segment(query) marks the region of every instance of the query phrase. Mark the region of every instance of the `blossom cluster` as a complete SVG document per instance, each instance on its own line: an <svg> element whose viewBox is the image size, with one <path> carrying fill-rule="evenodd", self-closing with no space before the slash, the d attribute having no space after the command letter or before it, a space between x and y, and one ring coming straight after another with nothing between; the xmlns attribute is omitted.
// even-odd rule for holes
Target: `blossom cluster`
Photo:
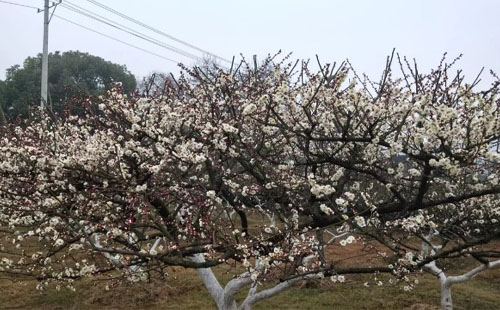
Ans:
<svg viewBox="0 0 500 310"><path fill-rule="evenodd" d="M435 72L410 84L388 77L374 95L355 80L348 81L346 67L327 75L324 69L316 74L306 71L296 81L291 67L277 64L267 76L221 72L213 80L181 78L165 90L162 96L148 98L124 95L118 87L96 101L85 115L55 119L40 110L31 123L8 129L0 140L0 221L7 230L6 237L14 246L18 263L5 256L1 264L23 269L44 278L73 279L119 269L132 279L142 279L150 272L162 273L167 266L208 267L231 261L241 262L256 279L272 275L274 270L285 270L289 275L323 269L330 266L321 252L325 249L315 232L330 228L351 235L339 242L343 246L371 242L373 236L399 258L398 264L412 268L419 263L410 259L411 249L394 245L395 236L415 237L431 229L452 232L462 238L480 238L497 232L500 218L499 192L500 156L491 147L500 134L500 102L495 96L499 86L488 92L477 92L456 80L444 84ZM194 262L189 258L202 252L207 259L202 263ZM36 239L42 247L34 250L25 245ZM303 257L314 256L314 263L305 265ZM259 261L258 267L250 267L249 260ZM332 280L344 282L343 276L335 276Z"/></svg>

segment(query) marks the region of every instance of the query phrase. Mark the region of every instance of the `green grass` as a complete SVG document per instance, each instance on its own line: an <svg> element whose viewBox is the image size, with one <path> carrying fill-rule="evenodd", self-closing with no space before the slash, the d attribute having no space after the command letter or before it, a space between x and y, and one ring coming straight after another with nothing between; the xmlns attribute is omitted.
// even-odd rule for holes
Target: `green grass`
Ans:
<svg viewBox="0 0 500 310"><path fill-rule="evenodd" d="M171 268L167 280L156 280L151 283L121 284L109 290L104 288L112 283L98 279L85 279L74 284L76 292L63 287L58 291L51 285L43 291L36 291L36 281L19 281L15 282L0 275L0 309L82 310L99 309L107 310L116 309L143 309L147 310L158 309L216 309L215 304L206 290L195 270L186 270L182 268ZM346 276L346 284L333 283L328 279L321 281L299 282L293 287L281 294L260 302L254 306L254 310L275 309L336 309L343 310L384 309L427 310L438 309L439 301L439 282L435 277L425 274L416 276L420 282L412 291L407 292L402 289L402 285L386 285L379 287L373 284L373 276L369 275ZM500 310L500 268L482 273L470 281L453 286L452 293L456 310L474 309L483 310ZM347 247L332 246L327 254L337 257L355 257L345 261L352 265L368 263L370 257L360 256L361 246ZM460 274L478 263L468 259L455 260L444 265L448 275ZM220 266L215 269L218 279L225 285L237 271L229 266ZM238 301L242 301L248 292L244 290L238 296ZM363 285L368 280L371 284L368 288ZM40 246L34 242L32 246Z"/></svg>
<svg viewBox="0 0 500 310"><path fill-rule="evenodd" d="M100 281L95 283L88 279L76 283L76 293L63 287L59 292L53 287L41 292L35 290L36 283L32 281L17 283L4 279L0 280L0 309L41 309L45 310L74 309L196 309L215 309L214 303L194 270L182 270L172 271L168 280L134 285L121 285L108 291L104 290L106 282ZM428 275L418 276L420 282L412 291L406 292L399 286L376 286L364 287L363 283L370 280L371 276L350 276L344 284L335 284L327 280L305 283L301 283L277 296L262 301L254 306L255 310L274 309L335 309L348 310L371 309L401 309L424 310L437 309L439 301L439 285L436 279ZM467 282L454 286L452 291L456 309L468 309L495 310L500 309L498 298L500 291L500 270L490 270ZM230 276L220 267L217 272L224 283L230 280ZM247 292L241 292L239 299L243 299Z"/></svg>

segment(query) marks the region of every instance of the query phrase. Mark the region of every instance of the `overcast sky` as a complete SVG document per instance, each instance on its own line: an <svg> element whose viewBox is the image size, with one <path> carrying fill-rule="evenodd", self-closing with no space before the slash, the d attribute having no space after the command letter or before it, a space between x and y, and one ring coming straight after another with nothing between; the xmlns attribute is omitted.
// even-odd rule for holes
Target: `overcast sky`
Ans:
<svg viewBox="0 0 500 310"><path fill-rule="evenodd" d="M417 60L424 70L438 64L443 53L447 51L452 58L463 52L464 56L459 65L470 78L483 67L500 73L500 0L411 0L357 0L346 1L332 0L246 0L176 0L97 0L101 3L166 33L227 59L242 53L249 58L256 53L260 59L281 49L284 53L293 52L293 58L314 58L317 53L324 62L342 61L348 57L358 71L365 72L373 77L378 76L383 68L386 55L390 53L393 47L401 54ZM49 52L73 50L84 51L119 64L125 64L131 72L140 77L155 71L169 72L176 70L176 64L106 38L54 17L50 25ZM5 69L15 64L21 64L26 57L35 55L42 50L43 14L33 9L0 3L0 79L4 78ZM149 43L59 6L55 14L176 61L192 64L193 60ZM85 0L70 0L68 4L75 4L196 55L203 56L200 52L139 27ZM13 2L39 7L43 7L43 0L7 0Z"/></svg>

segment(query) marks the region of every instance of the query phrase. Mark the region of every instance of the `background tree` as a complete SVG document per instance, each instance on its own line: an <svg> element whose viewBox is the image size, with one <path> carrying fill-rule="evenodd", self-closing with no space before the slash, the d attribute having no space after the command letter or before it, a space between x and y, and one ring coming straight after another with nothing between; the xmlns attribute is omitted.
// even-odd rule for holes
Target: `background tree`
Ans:
<svg viewBox="0 0 500 310"><path fill-rule="evenodd" d="M49 53L49 75L48 79L49 103L54 112L60 112L77 97L79 98L102 94L106 89L110 89L112 82L121 82L125 91L135 90L136 84L135 78L124 65L118 65L87 53L76 51ZM9 118L20 116L26 116L30 106L39 104L40 94L41 54L35 57L28 57L24 62L22 67L18 65L13 66L6 71L6 79L0 87L3 91L3 96L0 96L0 104Z"/></svg>
<svg viewBox="0 0 500 310"><path fill-rule="evenodd" d="M167 91L168 89L173 87L176 82L173 73L157 72L152 72L151 74L145 77L138 83L137 88L137 93L144 97L154 97L158 98L163 96Z"/></svg>
<svg viewBox="0 0 500 310"><path fill-rule="evenodd" d="M0 125L5 124L7 121L5 111L5 105L4 107L5 102L3 98L4 96L4 94L5 82L4 82L0 80Z"/></svg>

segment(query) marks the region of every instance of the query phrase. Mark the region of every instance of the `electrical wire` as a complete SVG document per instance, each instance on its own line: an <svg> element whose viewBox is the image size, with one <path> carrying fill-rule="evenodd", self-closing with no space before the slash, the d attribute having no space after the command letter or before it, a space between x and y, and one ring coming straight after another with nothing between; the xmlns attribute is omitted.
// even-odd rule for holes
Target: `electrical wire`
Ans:
<svg viewBox="0 0 500 310"><path fill-rule="evenodd" d="M39 8L38 7L22 4L8 1L0 0L0 3L3 3L11 5L23 7L28 8L39 10Z"/></svg>
<svg viewBox="0 0 500 310"><path fill-rule="evenodd" d="M133 18L111 8L94 0L86 0L89 2L125 19L130 21L152 31L163 36L175 41L179 43L194 49L205 54L228 63L233 63L226 59L216 55L196 46L166 33L151 26L145 24Z"/></svg>
<svg viewBox="0 0 500 310"><path fill-rule="evenodd" d="M129 43L124 41L105 34L96 30L80 24L60 16L54 14L54 18L55 17L62 20L82 28L110 39L121 43L128 46L139 50L155 56L174 63L178 64L179 62L169 58L140 47Z"/></svg>
<svg viewBox="0 0 500 310"><path fill-rule="evenodd" d="M146 35L135 30L110 19L95 13L68 1L65 1L60 5L64 8L72 11L97 21L124 32L161 47L174 52L193 59L197 61L201 61L201 58L195 55L170 45L164 43L152 37Z"/></svg>
<svg viewBox="0 0 500 310"><path fill-rule="evenodd" d="M196 60L202 60L195 55L173 46L169 45L121 24L117 22L97 14L91 11L65 0L66 4L62 2L52 2L65 8L88 17L135 36L180 54L184 56L192 58ZM73 21L53 13L52 16L94 33L136 49L157 57L174 63L179 64L180 62L138 46L119 39ZM177 42L181 43L218 59L228 62L231 62L216 55L162 32L113 9L101 4L96 1L86 0L109 11L155 32L172 39ZM34 9L40 12L40 8L38 7L2 0L0 0L1 3Z"/></svg>

